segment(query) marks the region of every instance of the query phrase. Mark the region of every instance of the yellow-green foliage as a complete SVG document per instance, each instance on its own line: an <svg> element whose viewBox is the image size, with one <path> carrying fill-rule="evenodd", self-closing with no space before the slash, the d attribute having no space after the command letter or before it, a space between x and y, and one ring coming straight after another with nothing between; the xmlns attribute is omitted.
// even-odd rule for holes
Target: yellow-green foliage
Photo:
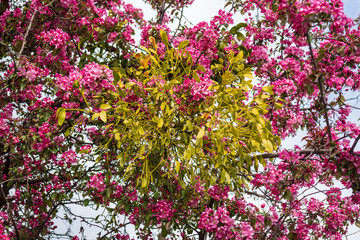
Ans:
<svg viewBox="0 0 360 240"><path fill-rule="evenodd" d="M103 144L102 148L116 155L125 180L135 176L137 185L144 193L151 184L173 184L167 179L175 179L183 187L188 184L194 185L199 178L209 186L218 183L226 184L237 190L249 179L245 175L254 167L257 171L259 163L266 164L263 159L255 157L255 153L270 152L276 149L279 139L273 136L270 123L262 116L267 113L267 100L272 93L272 87L264 87L262 91L254 97L249 99L245 95L252 90L251 80L253 77L250 69L244 67L242 51L236 55L232 52L224 59L220 59L218 64L210 67L220 75L222 81L214 82L210 88L215 94L203 101L181 105L189 100L189 93L175 90L182 85L185 78L189 76L198 81L205 70L203 66L197 65L191 55L186 49L187 41L180 43L178 48L167 48L166 52L159 56L154 38L150 38L153 45L152 49L144 48L144 53L134 55L139 62L139 68L126 70L118 68L114 70L114 81L117 91L102 93L101 112L86 111L92 114L92 120L101 119L106 125L110 136L107 142ZM132 94L143 100L141 102L128 100ZM167 42L167 38L162 34L163 42ZM175 100L181 98L180 106ZM154 81L154 85L148 86L150 81Z"/></svg>

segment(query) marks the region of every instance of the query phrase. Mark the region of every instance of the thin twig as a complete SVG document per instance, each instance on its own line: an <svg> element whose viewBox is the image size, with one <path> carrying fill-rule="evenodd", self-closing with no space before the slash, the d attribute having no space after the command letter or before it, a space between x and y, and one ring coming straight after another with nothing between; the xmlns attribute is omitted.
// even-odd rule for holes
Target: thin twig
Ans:
<svg viewBox="0 0 360 240"><path fill-rule="evenodd" d="M171 41L171 46L173 41L174 40L177 33L180 28L182 19L183 17L184 6L185 7L184 5L181 10L181 14L179 20L179 22L175 32L173 35L174 36Z"/></svg>
<svg viewBox="0 0 360 240"><path fill-rule="evenodd" d="M260 198L268 199L268 197L266 196L252 191L244 190L245 193L256 196Z"/></svg>
<svg viewBox="0 0 360 240"><path fill-rule="evenodd" d="M54 2L56 1L54 0L52 1L48 4L39 9L36 9L33 14L29 23L29 25L25 34L21 48L18 54L17 53L18 58L21 56L23 51L25 47L26 41L27 43L27 38L32 27L33 23L34 20L37 13L41 10L49 6Z"/></svg>
<svg viewBox="0 0 360 240"><path fill-rule="evenodd" d="M82 55L81 51L80 50L78 47L78 46L75 40L71 31L70 32L71 40L73 43L76 51L79 57L83 56Z"/></svg>
<svg viewBox="0 0 360 240"><path fill-rule="evenodd" d="M352 45L350 43L343 40L333 38L319 37L314 37L314 39L325 40L329 40L341 42L346 44L350 46Z"/></svg>
<svg viewBox="0 0 360 240"><path fill-rule="evenodd" d="M360 133L355 140L350 150L350 153L353 153L358 142L359 142L360 138Z"/></svg>

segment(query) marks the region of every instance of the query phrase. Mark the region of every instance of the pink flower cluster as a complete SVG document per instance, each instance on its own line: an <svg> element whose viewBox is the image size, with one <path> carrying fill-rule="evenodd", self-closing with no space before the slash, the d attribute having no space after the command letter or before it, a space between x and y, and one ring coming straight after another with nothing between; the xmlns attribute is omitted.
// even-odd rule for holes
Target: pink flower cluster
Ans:
<svg viewBox="0 0 360 240"><path fill-rule="evenodd" d="M234 220L229 216L229 212L223 207L218 207L216 211L212 209L206 208L201 215L198 225L199 229L203 229L207 232L212 233L215 239L253 239L254 231L252 227L246 222L241 222L240 224L236 224Z"/></svg>
<svg viewBox="0 0 360 240"><path fill-rule="evenodd" d="M46 32L41 32L40 36L38 36L38 39L42 38L45 43L49 43L50 45L60 49L64 47L69 40L70 38L68 34L61 29L58 28L54 29L56 30L52 29Z"/></svg>
<svg viewBox="0 0 360 240"><path fill-rule="evenodd" d="M77 163L76 154L76 152L72 150L70 150L65 152L64 152L61 157L61 159L62 159L68 164L73 164Z"/></svg>
<svg viewBox="0 0 360 240"><path fill-rule="evenodd" d="M226 186L222 187L218 185L214 185L208 189L208 193L213 199L217 201L224 200L228 199L228 192L230 191L230 187L228 186Z"/></svg>
<svg viewBox="0 0 360 240"><path fill-rule="evenodd" d="M212 85L213 85L213 81L209 78L204 77L200 77L200 81L198 82L194 79L185 79L182 85L178 87L178 91L181 89L185 92L190 90L190 94L192 97L190 101L191 101L197 102L201 100L205 102L207 98L213 96L214 92L208 88Z"/></svg>
<svg viewBox="0 0 360 240"><path fill-rule="evenodd" d="M7 221L8 219L8 217L6 213L4 212L0 212L0 239L5 240L10 240L10 237L6 234L5 233L5 229L4 220Z"/></svg>
<svg viewBox="0 0 360 240"><path fill-rule="evenodd" d="M176 211L177 210L172 208L173 203L167 200L158 200L153 210L153 212L155 212L154 216L157 217L157 221L164 220L170 221L173 215Z"/></svg>
<svg viewBox="0 0 360 240"><path fill-rule="evenodd" d="M101 173L99 173L92 176L91 177L89 183L88 181L88 186L95 189L99 192L101 192L105 190L106 186L103 180L104 180L104 175L103 177Z"/></svg>
<svg viewBox="0 0 360 240"><path fill-rule="evenodd" d="M56 82L59 88L63 91L62 98L65 100L69 100L70 96L69 94L72 92L72 87L75 82L79 81L80 86L86 89L84 93L87 97L90 93L95 94L105 89L110 90L114 90L114 86L112 85L113 79L112 72L110 69L100 65L96 63L90 63L85 65L83 69L79 71L80 70L74 70L70 72L69 76L63 76L57 75ZM80 92L74 91L74 96L78 96Z"/></svg>

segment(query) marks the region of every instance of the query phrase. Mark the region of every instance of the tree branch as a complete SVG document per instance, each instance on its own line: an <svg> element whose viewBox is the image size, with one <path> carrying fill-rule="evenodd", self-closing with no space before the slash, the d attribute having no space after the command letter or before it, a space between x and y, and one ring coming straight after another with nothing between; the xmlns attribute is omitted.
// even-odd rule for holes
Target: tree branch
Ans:
<svg viewBox="0 0 360 240"><path fill-rule="evenodd" d="M325 111L327 105L325 99L323 84L322 83L320 77L317 78L320 92L320 96L322 104L323 104L323 108ZM314 55L310 39L309 33L307 33L306 38L307 36L307 40L309 47L311 58L314 65L315 70L317 70L317 64ZM324 115L327 127L327 132L329 139L330 142L332 142L331 129L331 128L327 112L326 113L326 110Z"/></svg>
<svg viewBox="0 0 360 240"><path fill-rule="evenodd" d="M306 149L302 150L296 151L293 152L302 155L309 155L313 154L324 155L329 154L331 150L329 149ZM271 158L278 158L280 155L280 153L264 153L266 154L256 155L256 157ZM255 157L254 155L253 159Z"/></svg>
<svg viewBox="0 0 360 240"><path fill-rule="evenodd" d="M7 205L7 201L6 199L9 192L9 188L6 183L5 185L2 181L0 184L1 193L0 200L0 210L6 203ZM10 166L10 157L9 152L7 156L6 155L6 160L3 173L2 174L7 177L8 177Z"/></svg>
<svg viewBox="0 0 360 240"><path fill-rule="evenodd" d="M354 151L356 146L360 139L360 133L355 140L350 150L351 155Z"/></svg>
<svg viewBox="0 0 360 240"><path fill-rule="evenodd" d="M38 228L38 229L35 234L34 237L31 237L31 236L27 239L38 239L38 237L40 234L42 230L45 226L46 224L49 220L51 216L57 208L61 203L61 201L57 203L53 205L53 206L49 212L48 213L46 218L41 224Z"/></svg>
<svg viewBox="0 0 360 240"><path fill-rule="evenodd" d="M54 0L52 1L48 4L39 9L36 9L33 14L29 23L29 25L25 34L21 48L18 54L17 55L18 59L21 56L26 44L27 40L26 40L28 36L30 31L33 24L33 22L37 13L41 10L49 6L54 2L56 1Z"/></svg>
<svg viewBox="0 0 360 240"><path fill-rule="evenodd" d="M12 223L14 227L16 238L18 240L20 240L20 236L19 233L15 220L13 216L13 210L10 204L7 199L7 196L6 196L3 188L2 185L0 185L1 195L5 202L7 206L7 211L10 217Z"/></svg>

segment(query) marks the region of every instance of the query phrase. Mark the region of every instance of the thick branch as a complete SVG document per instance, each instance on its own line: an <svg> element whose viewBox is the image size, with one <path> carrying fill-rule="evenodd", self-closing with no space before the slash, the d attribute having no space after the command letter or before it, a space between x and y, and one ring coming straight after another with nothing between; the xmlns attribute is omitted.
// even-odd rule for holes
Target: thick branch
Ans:
<svg viewBox="0 0 360 240"><path fill-rule="evenodd" d="M166 10L165 9L165 3L161 3L163 4L158 8L159 12L159 18L157 22L157 24L161 25L163 21L163 19L165 15Z"/></svg>
<svg viewBox="0 0 360 240"><path fill-rule="evenodd" d="M4 200L7 206L7 210L8 214L9 215L13 226L15 231L16 239L19 240L20 240L20 237L16 222L15 221L13 214L13 209L7 199L7 196L4 191L4 188L0 185L1 196Z"/></svg>
<svg viewBox="0 0 360 240"><path fill-rule="evenodd" d="M350 153L353 153L358 142L359 142L360 138L360 133L355 140L350 150Z"/></svg>
<svg viewBox="0 0 360 240"><path fill-rule="evenodd" d="M48 213L46 218L38 227L38 228L33 237L30 236L28 239L35 239L33 240L38 239L39 236L41 232L45 226L46 224L49 220L51 216L57 208L61 203L61 201L56 204L54 204L50 211Z"/></svg>
<svg viewBox="0 0 360 240"><path fill-rule="evenodd" d="M320 150L314 149L303 149L305 150L294 151L294 153L297 153L301 155L310 155L312 154L325 155L330 153L330 149L318 149ZM256 155L256 157L271 158L278 158L280 155L280 153L265 153L267 154Z"/></svg>
<svg viewBox="0 0 360 240"><path fill-rule="evenodd" d="M0 209L6 204L7 200L6 201L7 196L9 193L9 189L8 185L1 182L0 185L1 192L0 201ZM10 155L8 154L6 158L6 160L3 172L2 174L7 177L8 177L10 166Z"/></svg>
<svg viewBox="0 0 360 240"><path fill-rule="evenodd" d="M320 92L320 96L324 111L326 108L327 104L326 104L324 92L324 88L322 83L320 77L317 78ZM315 70L317 70L317 64L314 55L310 39L309 34L308 32L307 37L307 41L308 41L311 58L314 65ZM329 139L330 142L332 142L331 129L330 123L327 112L325 111L324 118L325 116L325 120L327 127L327 132Z"/></svg>

